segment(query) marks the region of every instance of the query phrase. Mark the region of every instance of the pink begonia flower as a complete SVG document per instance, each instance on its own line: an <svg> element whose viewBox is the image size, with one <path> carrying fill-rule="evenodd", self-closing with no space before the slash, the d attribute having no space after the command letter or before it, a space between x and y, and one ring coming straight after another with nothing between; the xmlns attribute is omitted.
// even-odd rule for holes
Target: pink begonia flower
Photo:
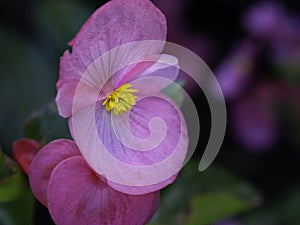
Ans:
<svg viewBox="0 0 300 225"><path fill-rule="evenodd" d="M148 223L156 211L159 204L160 198L159 192L150 193L143 195L130 195L119 192L110 187L106 182L105 178L95 173L86 163L74 142L69 140L60 139L51 142L41 149L31 163L29 170L29 179L32 190L37 199L48 208L55 224L60 225L84 225L82 224L95 225L107 224L114 225L142 225Z"/></svg>
<svg viewBox="0 0 300 225"><path fill-rule="evenodd" d="M16 161L25 173L28 174L29 167L33 159L37 153L41 148L41 144L37 141L33 139L27 138L23 138L19 140L13 142L13 156Z"/></svg>
<svg viewBox="0 0 300 225"><path fill-rule="evenodd" d="M91 16L71 42L72 52L66 51L61 59L59 80L57 84L57 94L56 101L60 115L69 118L70 129L73 137L81 153L88 164L99 174L105 176L109 185L122 192L130 194L142 194L159 190L174 181L184 162L188 146L188 138L186 125L182 114L174 102L160 91L172 83L178 75L178 60L171 55L161 54L166 40L166 20L163 14L148 0L112 0L100 8Z"/></svg>

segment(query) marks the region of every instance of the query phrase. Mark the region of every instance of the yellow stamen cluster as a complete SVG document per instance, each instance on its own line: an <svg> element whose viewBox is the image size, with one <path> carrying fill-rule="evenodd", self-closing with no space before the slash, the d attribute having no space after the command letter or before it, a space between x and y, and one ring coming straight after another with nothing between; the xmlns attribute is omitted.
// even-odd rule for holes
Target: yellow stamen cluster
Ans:
<svg viewBox="0 0 300 225"><path fill-rule="evenodd" d="M120 112L121 114L129 110L136 104L136 100L137 96L131 93L137 92L137 90L131 88L132 86L131 84L127 83L121 86L109 95L107 97L103 102L102 105L105 105L106 109L109 113L113 108L114 115L118 115Z"/></svg>

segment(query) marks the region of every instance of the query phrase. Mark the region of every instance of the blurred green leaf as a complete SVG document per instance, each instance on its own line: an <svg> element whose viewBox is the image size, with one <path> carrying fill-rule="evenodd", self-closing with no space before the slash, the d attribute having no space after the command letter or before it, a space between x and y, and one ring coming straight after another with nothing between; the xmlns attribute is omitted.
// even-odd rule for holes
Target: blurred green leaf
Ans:
<svg viewBox="0 0 300 225"><path fill-rule="evenodd" d="M5 165L6 162L5 161L4 154L1 148L0 149L0 178L1 180L5 178L5 177L10 175L10 172L8 166Z"/></svg>
<svg viewBox="0 0 300 225"><path fill-rule="evenodd" d="M4 202L11 201L15 199L20 196L23 190L24 182L24 178L22 173L15 163L9 158L0 150L0 202Z"/></svg>
<svg viewBox="0 0 300 225"><path fill-rule="evenodd" d="M38 111L33 112L25 124L25 136L29 138L35 139L44 144L45 144L55 139L62 138L70 138L69 130L68 129L67 120L60 117L57 110L56 105L53 101L50 104Z"/></svg>
<svg viewBox="0 0 300 225"><path fill-rule="evenodd" d="M25 118L35 109L40 107L51 99L55 93L55 81L57 76L56 67L54 68L49 65L51 60L45 60L46 51L44 55L43 50L39 48L33 43L19 35L3 28L0 23L0 31L1 35L0 40L0 48L3 53L6 53L0 55L0 68L1 72L0 91L0 100L2 105L0 113L0 137L1 145L6 149L10 149L11 143L21 136L20 132ZM57 57L55 59L56 64L57 66Z"/></svg>
<svg viewBox="0 0 300 225"><path fill-rule="evenodd" d="M161 203L158 211L152 221L151 225L162 224L177 224L182 225L184 220L187 219L189 207L193 198L201 194L227 194L236 198L248 205L254 207L260 203L260 198L257 192L252 186L234 175L226 169L215 164L211 166L206 170L202 172L198 172L198 161L190 160L180 173L175 183L171 185L162 191Z"/></svg>
<svg viewBox="0 0 300 225"><path fill-rule="evenodd" d="M66 49L67 45L67 42L74 38L76 34L89 16L93 9L89 9L88 5L84 2L69 0L63 1L38 1L38 9L35 16L39 19L36 20L38 28L41 30L42 40L40 41L47 41L47 45L44 46L49 48L49 44L56 49ZM51 53L54 50L50 48Z"/></svg>
<svg viewBox="0 0 300 225"><path fill-rule="evenodd" d="M10 201L16 198L22 193L24 184L24 179L23 175L20 170L15 170L11 176L7 177L4 179L0 181L0 202L3 202Z"/></svg>
<svg viewBox="0 0 300 225"><path fill-rule="evenodd" d="M292 190L284 196L284 198L282 202L279 202L279 207L281 212L282 218L285 224L294 225L299 225L300 223L300 216L299 212L300 200L300 189L294 189L296 190Z"/></svg>
<svg viewBox="0 0 300 225"><path fill-rule="evenodd" d="M300 71L300 67L298 61L295 61L299 59L291 60L293 59L287 59L287 60L275 66L276 71L280 78L283 80L292 84L296 84L295 83L299 84L300 80L300 75L299 77Z"/></svg>
<svg viewBox="0 0 300 225"><path fill-rule="evenodd" d="M191 213L185 225L204 225L212 223L224 218L240 213L250 208L250 206L247 202L227 193L223 193L221 194L208 194L200 195L196 197L192 200L191 207Z"/></svg>
<svg viewBox="0 0 300 225"><path fill-rule="evenodd" d="M173 83L161 91L164 93L172 99L173 99L178 106L181 107L184 100L184 96L182 92L183 90L182 86L183 87L185 85L185 81L181 80L182 81L178 81L178 83Z"/></svg>
<svg viewBox="0 0 300 225"><path fill-rule="evenodd" d="M33 214L34 198L30 189L28 183L24 182L22 186L21 185L22 191L22 195L21 195L16 199L12 201L3 203L0 203L0 224L3 225L33 225Z"/></svg>
<svg viewBox="0 0 300 225"><path fill-rule="evenodd" d="M280 218L281 212L274 209L275 208L269 205L264 205L264 206L257 208L249 213L246 214L241 218L242 222L243 225L254 225L252 224L259 225L280 224L281 224L281 220Z"/></svg>

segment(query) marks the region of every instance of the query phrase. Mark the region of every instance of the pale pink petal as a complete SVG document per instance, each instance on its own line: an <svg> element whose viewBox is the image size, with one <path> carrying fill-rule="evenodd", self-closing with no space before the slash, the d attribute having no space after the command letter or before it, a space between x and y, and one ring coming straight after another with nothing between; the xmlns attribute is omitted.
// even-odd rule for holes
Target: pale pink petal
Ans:
<svg viewBox="0 0 300 225"><path fill-rule="evenodd" d="M31 188L36 198L43 204L47 207L47 188L50 175L52 171L61 161L70 157L80 155L80 153L76 145L73 141L62 139L51 142L42 148L35 157L32 162L29 169L29 179Z"/></svg>
<svg viewBox="0 0 300 225"><path fill-rule="evenodd" d="M175 106L162 98L152 96L140 99L132 109L129 116L129 130L126 126L127 120L127 116L114 116L111 112L107 112L102 104L98 104L96 110L96 125L98 130L98 134L108 152L120 161L133 165L146 166L162 161L167 157L175 150L181 136L181 119ZM151 119L154 125L152 128L150 124ZM155 123L154 119L157 119L157 124L155 127ZM150 151L142 151L143 148ZM136 143L134 137L138 138ZM144 143L142 139L148 140ZM153 138L149 139L152 134Z"/></svg>
<svg viewBox="0 0 300 225"><path fill-rule="evenodd" d="M73 136L83 156L91 167L99 174L104 174L108 181L122 186L119 190L131 194L142 194L161 189L173 181L176 175L182 167L187 152L188 140L186 125L182 115L178 108L170 99L163 95L158 96L149 96L140 99L130 112L123 115L115 116L112 112L107 112L104 106L100 103L85 109L74 114L72 118ZM122 187L127 186L127 190ZM135 189L130 187L135 185Z"/></svg>
<svg viewBox="0 0 300 225"><path fill-rule="evenodd" d="M80 84L76 81L71 81L63 86L62 88L58 89L58 92L56 97L56 101L59 113L62 117L69 117L75 112L81 109L94 103L94 99L93 96L98 96L96 97L102 99L104 98L102 94L95 88L85 84L84 82L80 82ZM76 105L74 107L73 103L73 99L76 91L79 92L80 90L80 95L77 95L76 101Z"/></svg>
<svg viewBox="0 0 300 225"><path fill-rule="evenodd" d="M53 171L49 181L48 192L49 210L54 221L58 225L81 225L85 224L92 225L99 225L103 224L116 225L142 225L147 223L151 218L158 207L159 199L159 192L136 196L124 194L116 191L109 186L107 184L103 178L96 174L90 169L81 156L67 159L60 163Z"/></svg>
<svg viewBox="0 0 300 225"><path fill-rule="evenodd" d="M68 83L67 83L60 88L58 89L56 99L57 108L60 116L64 117L68 117L72 114L73 98L75 94L76 88L78 84L78 81L72 81Z"/></svg>

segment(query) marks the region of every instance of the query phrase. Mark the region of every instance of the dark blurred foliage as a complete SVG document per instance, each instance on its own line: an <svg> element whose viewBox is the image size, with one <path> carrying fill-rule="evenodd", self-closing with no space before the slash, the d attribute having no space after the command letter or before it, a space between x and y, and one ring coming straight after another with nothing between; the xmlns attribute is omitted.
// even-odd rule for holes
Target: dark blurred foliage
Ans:
<svg viewBox="0 0 300 225"><path fill-rule="evenodd" d="M196 90L193 83L186 85L196 104L200 114L201 130L200 141L195 155L183 170L176 182L162 191L162 200L160 208L153 220L153 224L184 224L191 225L212 224L220 220L217 225L299 225L300 185L299 171L300 149L300 65L300 6L297 1L289 0L273 2L242 0L203 0L152 0L164 12L168 20L168 40L186 46L200 56L215 73L224 92L228 113L228 126L223 146L217 158L211 167L204 172L198 173L197 166L209 135L210 117L208 105L203 94ZM72 39L92 12L106 1L81 0L1 0L0 5L0 100L1 104L0 117L0 145L6 154L11 155L13 141L24 136L36 139L43 144L57 137L69 137L66 127L66 121L58 117L53 101L56 91L55 84L58 78L59 58L68 47L67 43ZM33 224L30 218L31 210L21 213L20 207L32 208L32 196L25 181L15 177L19 172L13 172L9 169L7 173L0 173L1 182L7 176L25 184L22 197L16 198L0 203L0 224L6 225ZM35 202L35 224L52 224L51 220L46 209ZM10 165L2 168L16 168Z"/></svg>

